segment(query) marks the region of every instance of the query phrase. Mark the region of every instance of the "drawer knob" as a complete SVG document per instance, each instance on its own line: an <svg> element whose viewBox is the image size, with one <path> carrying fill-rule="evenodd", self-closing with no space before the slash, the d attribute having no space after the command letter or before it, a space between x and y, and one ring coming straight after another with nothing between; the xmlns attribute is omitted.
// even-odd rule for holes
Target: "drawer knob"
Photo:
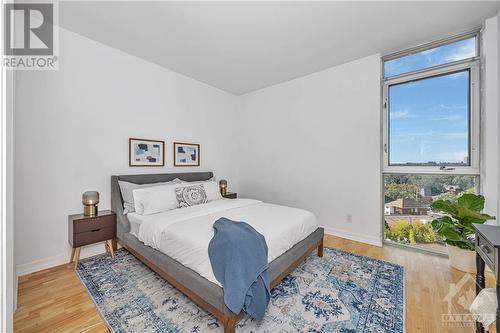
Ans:
<svg viewBox="0 0 500 333"><path fill-rule="evenodd" d="M481 249L484 253L489 254L490 252L490 250L488 246L483 244L483 245L480 246Z"/></svg>

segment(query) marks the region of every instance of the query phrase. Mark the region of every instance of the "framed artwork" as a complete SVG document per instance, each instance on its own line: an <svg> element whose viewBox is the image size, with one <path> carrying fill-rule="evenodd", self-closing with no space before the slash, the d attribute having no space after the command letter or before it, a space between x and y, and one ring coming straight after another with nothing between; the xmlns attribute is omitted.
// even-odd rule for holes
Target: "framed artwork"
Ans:
<svg viewBox="0 0 500 333"><path fill-rule="evenodd" d="M129 166L133 167L136 166L149 166L160 167L165 165L165 145L164 141L152 140L133 138L129 138Z"/></svg>
<svg viewBox="0 0 500 333"><path fill-rule="evenodd" d="M200 166L200 145L198 144L182 143L174 142L174 166Z"/></svg>

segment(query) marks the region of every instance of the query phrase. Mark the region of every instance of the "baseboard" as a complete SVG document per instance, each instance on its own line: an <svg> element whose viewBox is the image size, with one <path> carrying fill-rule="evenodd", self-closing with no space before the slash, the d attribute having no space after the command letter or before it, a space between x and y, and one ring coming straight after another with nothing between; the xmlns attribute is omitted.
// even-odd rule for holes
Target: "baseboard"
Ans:
<svg viewBox="0 0 500 333"><path fill-rule="evenodd" d="M354 233L347 231L329 227L324 226L325 232L326 234L330 234L339 237L368 244L376 246L382 247L383 243L381 238L375 236L359 234L360 233Z"/></svg>
<svg viewBox="0 0 500 333"><path fill-rule="evenodd" d="M68 263L71 253L71 249L68 248L67 252L57 255L33 261L28 263L17 265L16 268L17 275L18 277L53 267ZM104 243L100 243L94 245L83 247L82 248L80 256L80 259L82 259L100 254L105 253Z"/></svg>
<svg viewBox="0 0 500 333"><path fill-rule="evenodd" d="M14 306L14 311L17 310L18 300L18 276L17 272L18 271L14 272L14 279L15 277L14 285L13 298Z"/></svg>

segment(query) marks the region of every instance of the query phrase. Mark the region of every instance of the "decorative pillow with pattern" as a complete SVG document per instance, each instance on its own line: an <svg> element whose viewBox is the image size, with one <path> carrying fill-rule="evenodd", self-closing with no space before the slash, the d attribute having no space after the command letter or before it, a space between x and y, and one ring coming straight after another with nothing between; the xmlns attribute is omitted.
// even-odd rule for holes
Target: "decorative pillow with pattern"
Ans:
<svg viewBox="0 0 500 333"><path fill-rule="evenodd" d="M208 201L207 196L203 184L198 184L196 185L187 186L175 188L175 192L178 203L181 208L193 206L209 202Z"/></svg>

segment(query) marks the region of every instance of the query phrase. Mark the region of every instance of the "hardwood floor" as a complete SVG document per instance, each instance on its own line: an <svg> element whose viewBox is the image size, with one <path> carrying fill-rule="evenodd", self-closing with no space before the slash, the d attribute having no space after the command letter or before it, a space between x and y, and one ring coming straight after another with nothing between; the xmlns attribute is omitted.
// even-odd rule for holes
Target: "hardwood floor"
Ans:
<svg viewBox="0 0 500 333"><path fill-rule="evenodd" d="M94 304L75 272L72 264L67 264L21 277L19 281L18 292L18 308L15 314L14 332L83 332L87 333L94 332L108 332L107 328L96 309Z"/></svg>
<svg viewBox="0 0 500 333"><path fill-rule="evenodd" d="M452 323L448 326L443 325L442 314L449 314L448 303L444 300L450 292L454 290L454 286L460 286L459 290L451 300L451 314L467 314L469 307L475 296L475 276L450 268L446 258L436 256L392 246L377 247L330 236L326 236L325 241L325 246L342 249L351 252L394 263L404 266L406 273L406 328L408 333L418 332L467 333L475 332L474 322L464 322ZM487 273L486 287L494 287L495 281L492 273Z"/></svg>
<svg viewBox="0 0 500 333"><path fill-rule="evenodd" d="M328 235L325 238L325 246L337 248L363 255L399 264L406 268L406 328L408 333L419 332L439 332L470 333L475 331L471 323L454 323L449 327L443 326L442 314L448 314L448 303L444 300L454 285L462 286L451 302L451 311L455 314L464 314L474 297L475 284L472 276L448 267L447 259L400 248L385 246L381 248ZM15 314L15 333L36 332L108 332L106 327L87 292L74 271L73 266L69 264L20 277L19 284L18 308ZM492 274L487 274L487 287L494 287L494 280Z"/></svg>

